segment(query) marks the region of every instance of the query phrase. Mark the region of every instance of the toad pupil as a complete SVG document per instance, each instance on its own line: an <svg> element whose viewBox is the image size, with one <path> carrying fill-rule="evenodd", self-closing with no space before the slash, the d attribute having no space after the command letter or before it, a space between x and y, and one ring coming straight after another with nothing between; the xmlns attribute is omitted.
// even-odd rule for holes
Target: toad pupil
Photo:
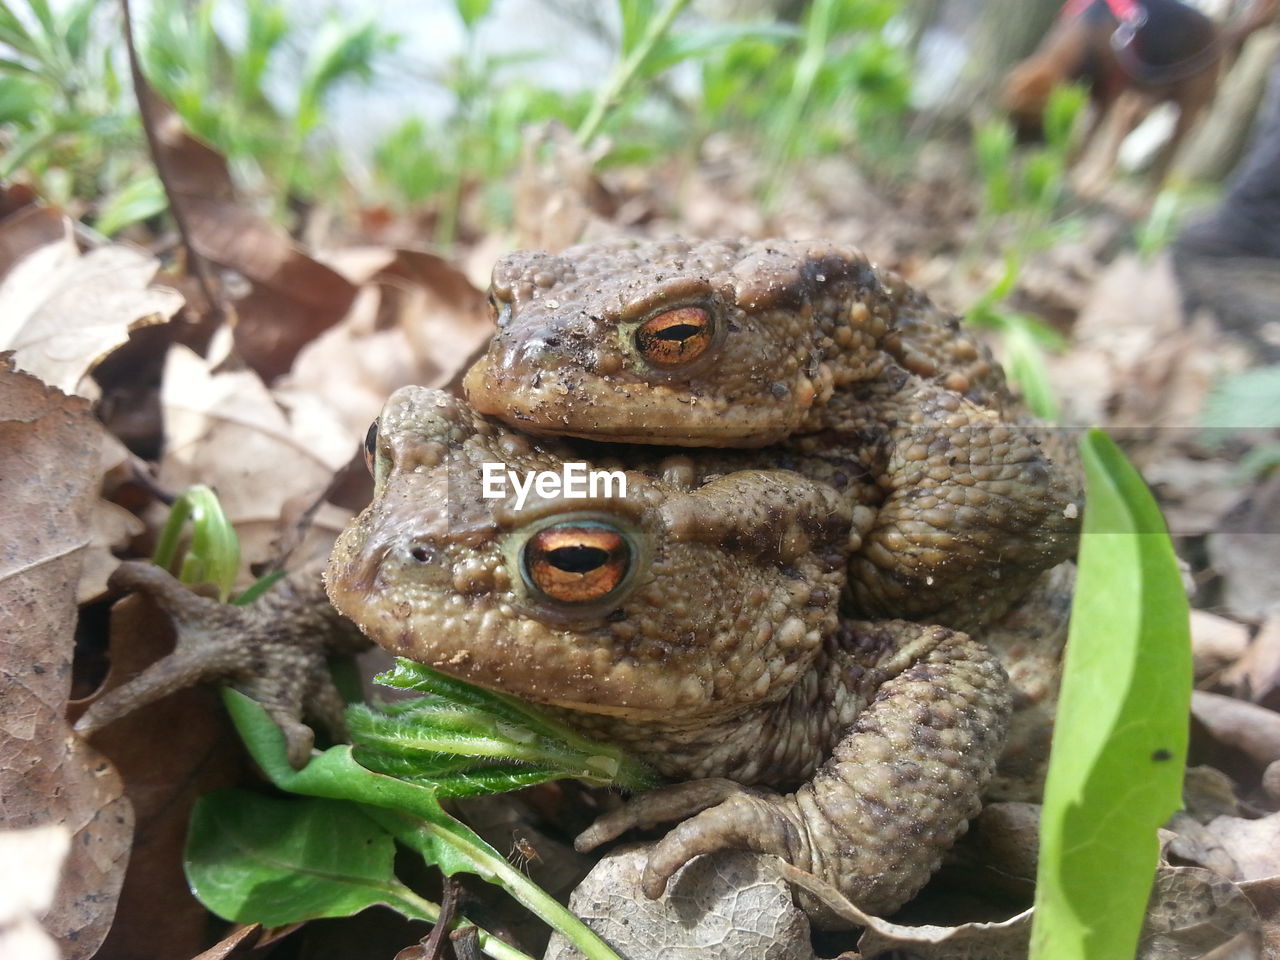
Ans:
<svg viewBox="0 0 1280 960"><path fill-rule="evenodd" d="M586 573L606 563L609 557L608 552L600 548L586 545L558 547L545 553L545 559L554 566L568 573Z"/></svg>

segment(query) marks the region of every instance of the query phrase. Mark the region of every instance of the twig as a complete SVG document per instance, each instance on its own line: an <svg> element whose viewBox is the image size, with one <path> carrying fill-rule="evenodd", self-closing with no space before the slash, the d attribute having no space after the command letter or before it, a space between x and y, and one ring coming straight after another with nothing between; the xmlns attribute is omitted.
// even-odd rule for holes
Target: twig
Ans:
<svg viewBox="0 0 1280 960"><path fill-rule="evenodd" d="M440 960L445 938L453 922L457 907L459 884L453 877L445 876L443 884L443 889L439 916L423 946L422 960Z"/></svg>
<svg viewBox="0 0 1280 960"><path fill-rule="evenodd" d="M220 299L214 295L215 284L206 261L195 249L190 230L180 204L175 201L175 191L161 158L160 142L155 130L154 120L143 92L147 82L142 72L133 35L130 0L120 0L124 36L132 81L142 124L155 170L169 202L169 206L187 255L188 264L211 310L219 314L226 314Z"/></svg>

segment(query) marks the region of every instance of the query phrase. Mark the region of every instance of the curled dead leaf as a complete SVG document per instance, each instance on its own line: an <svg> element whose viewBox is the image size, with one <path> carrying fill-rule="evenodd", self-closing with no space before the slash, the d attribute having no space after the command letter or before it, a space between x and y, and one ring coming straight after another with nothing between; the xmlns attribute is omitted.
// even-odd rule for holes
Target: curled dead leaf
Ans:
<svg viewBox="0 0 1280 960"><path fill-rule="evenodd" d="M72 845L53 908L45 918L45 928L59 939L66 958L91 956L110 928L132 836L133 813L116 770L103 756L72 735L64 718L71 681L71 664L77 618L76 591L85 554L92 539L91 514L98 495L101 428L84 400L67 396L27 374L16 372L7 358L0 358L0 501L0 522L6 534L0 549L0 608L11 613L10 630L0 636L0 659L8 682L0 703L0 796L4 797L4 827L14 829L59 824L72 831Z"/></svg>
<svg viewBox="0 0 1280 960"><path fill-rule="evenodd" d="M294 498L315 499L351 457L360 437L345 429L332 407L313 396L301 397L293 393L278 402L256 373L246 370L214 373L208 361L177 345L168 354L161 397L167 443L157 478L164 487L179 492L194 483L204 483L217 490L223 509L240 538L242 559L251 565L274 558L274 543L283 530L285 508Z"/></svg>
<svg viewBox="0 0 1280 960"><path fill-rule="evenodd" d="M16 366L67 392L89 396L85 375L113 349L126 341L131 330L166 321L183 306L183 298L173 290L149 285L160 263L144 251L119 243L99 247L82 256L75 243L69 220L50 209L32 206L0 224L0 266L0 349L14 350Z"/></svg>

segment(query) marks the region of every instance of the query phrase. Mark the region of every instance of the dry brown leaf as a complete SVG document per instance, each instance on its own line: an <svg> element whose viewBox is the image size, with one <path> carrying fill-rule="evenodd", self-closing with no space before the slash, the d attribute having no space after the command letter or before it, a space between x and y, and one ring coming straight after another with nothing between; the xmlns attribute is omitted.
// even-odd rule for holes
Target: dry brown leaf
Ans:
<svg viewBox="0 0 1280 960"><path fill-rule="evenodd" d="M261 376L269 380L289 370L299 349L342 318L355 298L356 288L331 269L304 253L283 229L245 206L239 199L224 158L188 132L174 109L143 82L138 91L143 110L156 135L157 149L154 159L171 191L170 201L185 219L196 253L213 263L237 271L250 281L249 293L236 301L235 341L242 358Z"/></svg>
<svg viewBox="0 0 1280 960"><path fill-rule="evenodd" d="M126 341L131 330L168 320L184 304L180 295L170 289L148 286L159 267L159 261L139 249L119 244L98 247L81 257L72 237L70 221L47 208L32 207L0 224L0 237L14 230L24 238L11 246L15 248L39 236L46 241L12 261L0 277L0 349L15 350L16 366L69 393L89 394L82 382L86 374L113 349Z"/></svg>
<svg viewBox="0 0 1280 960"><path fill-rule="evenodd" d="M20 183L0 184L0 220L4 219L35 203L36 199L35 193L28 185Z"/></svg>
<svg viewBox="0 0 1280 960"><path fill-rule="evenodd" d="M1243 946L1245 960L1260 960L1260 938L1258 916L1251 903L1237 885L1210 870L1197 867L1175 867L1161 866L1157 872L1136 956L1137 960L1199 960L1211 951L1232 942L1233 949Z"/></svg>
<svg viewBox="0 0 1280 960"><path fill-rule="evenodd" d="M1039 804L1020 802L1000 802L985 805L976 820L971 823L969 841L978 860L983 866L997 871L1001 874L1034 882L1037 866L1041 808Z"/></svg>
<svg viewBox="0 0 1280 960"><path fill-rule="evenodd" d="M119 563L115 551L125 548L131 540L144 532L145 526L135 514L117 504L100 498L95 503L91 520L92 537L90 546L85 555L77 591L77 601L82 606L105 595L107 579ZM120 468L126 463L130 455L117 439L104 431L101 438L102 448L100 467L104 474Z"/></svg>
<svg viewBox="0 0 1280 960"><path fill-rule="evenodd" d="M1280 875L1239 883L1241 890L1250 900L1259 916L1262 938L1263 957L1267 960L1275 960L1280 957Z"/></svg>
<svg viewBox="0 0 1280 960"><path fill-rule="evenodd" d="M861 953L866 957L890 950L903 951L920 960L1024 960L1028 951L1032 912L1029 908L1004 921L989 923L968 923L955 926L926 925L912 926L895 924L878 918L868 917L867 926L858 944Z"/></svg>
<svg viewBox="0 0 1280 960"><path fill-rule="evenodd" d="M1260 622L1280 608L1280 535L1280 471L1273 471L1222 519L1207 543L1211 567L1223 578L1223 609L1242 620Z"/></svg>
<svg viewBox="0 0 1280 960"><path fill-rule="evenodd" d="M1280 605L1276 606L1248 646L1247 650L1233 668L1223 673L1224 682L1233 685L1240 695L1253 701L1274 706L1277 688L1280 684Z"/></svg>
<svg viewBox="0 0 1280 960"><path fill-rule="evenodd" d="M641 892L641 878L647 859L647 848L634 846L611 852L598 863L572 894L569 908L629 960L702 960L707 956L759 958L763 960L814 960L807 918L793 902L786 884L771 867L775 859L737 851L695 858L674 874L663 897L652 901ZM566 960L582 956L558 935L554 935L545 955L546 960Z"/></svg>
<svg viewBox="0 0 1280 960"><path fill-rule="evenodd" d="M1208 325L1183 325L1181 299L1171 267L1164 256L1146 264L1132 253L1120 256L1099 275L1074 327L1075 344L1069 354L1054 359L1050 375L1059 396L1069 405L1066 422L1148 427L1188 426L1197 424L1204 396L1224 362L1220 352L1214 349L1217 337ZM1142 290L1142 297L1134 297L1134 290Z"/></svg>
<svg viewBox="0 0 1280 960"><path fill-rule="evenodd" d="M302 350L291 374L279 382L275 393L282 398L308 392L320 403L329 404L351 438L357 441L380 411L384 400L398 387L409 383L440 387L450 382L492 335L494 328L483 292L474 286L461 270L443 258L422 251L364 247L344 249L333 254L329 261L361 286L361 294L347 318Z"/></svg>
<svg viewBox="0 0 1280 960"><path fill-rule="evenodd" d="M57 262L73 260L79 254L74 242L70 219L55 208L27 205L5 217L0 223L0 277L4 277L20 262L43 250L43 258ZM38 293L32 289L28 294L34 297Z"/></svg>
<svg viewBox="0 0 1280 960"><path fill-rule="evenodd" d="M1213 832L1207 826L1184 811L1177 811L1159 832L1162 859L1172 859L1170 855L1178 857L1180 862L1205 867L1228 879L1236 879L1239 875L1239 868Z"/></svg>
<svg viewBox="0 0 1280 960"><path fill-rule="evenodd" d="M578 145L571 132L557 121L526 128L523 137L520 166L514 185L514 225L519 247L557 252L582 239L590 226L593 237L600 230L606 235L616 233L618 228L609 222L616 207L608 191L595 172L598 161L610 147L605 141L597 139L590 153Z"/></svg>
<svg viewBox="0 0 1280 960"><path fill-rule="evenodd" d="M0 792L4 799L5 827L17 829L59 823L72 830L72 846L55 904L44 924L59 939L68 958L88 957L95 951L111 924L132 834L133 814L115 769L101 755L71 734L64 717L71 679L71 662L77 616L76 589L84 556L92 538L91 517L101 475L99 465L101 428L83 400L65 395L0 361L0 512L5 538L0 550L0 609L9 612L8 632L0 636L0 662L8 682L0 707Z"/></svg>
<svg viewBox="0 0 1280 960"><path fill-rule="evenodd" d="M1280 813L1274 813L1269 816L1254 820L1228 816L1217 817L1207 825L1209 830L1235 862L1239 871L1237 879L1245 881L1280 875Z"/></svg>
<svg viewBox="0 0 1280 960"><path fill-rule="evenodd" d="M255 372L245 371L213 373L206 361L182 346L173 347L167 361L161 397L167 442L157 478L166 488L179 491L196 482L212 486L218 494L224 510L240 537L243 560L253 564L274 558L273 543L283 530L282 511L294 497L314 498L324 491L336 471L348 462L361 437L345 429L332 408L315 397L290 395L278 403Z"/></svg>
<svg viewBox="0 0 1280 960"><path fill-rule="evenodd" d="M1235 663L1244 655L1249 646L1249 628L1244 624L1204 610L1192 609L1191 614L1191 633L1194 673L1197 678L1203 678Z"/></svg>
<svg viewBox="0 0 1280 960"><path fill-rule="evenodd" d="M192 960L233 960L237 957L249 958L254 954L257 941L263 929L258 923L236 927L214 946L192 958Z"/></svg>
<svg viewBox="0 0 1280 960"><path fill-rule="evenodd" d="M1217 741L1241 750L1262 768L1280 758L1280 714L1266 708L1231 697L1198 690L1192 692L1191 713Z"/></svg>
<svg viewBox="0 0 1280 960"><path fill-rule="evenodd" d="M183 871L182 858L190 811L199 795L234 785L245 773L242 750L215 691L207 686L182 689L117 721L93 736L91 743L112 761L124 782L126 795L134 808L137 827L114 925L102 949L103 957L142 957L155 952L155 944L164 944L165 955L187 958L207 943L208 912L190 893ZM134 595L119 601L111 611L110 673L93 699L127 681L173 649L174 638L170 620L146 596ZM93 701L88 699L76 703L73 715Z"/></svg>

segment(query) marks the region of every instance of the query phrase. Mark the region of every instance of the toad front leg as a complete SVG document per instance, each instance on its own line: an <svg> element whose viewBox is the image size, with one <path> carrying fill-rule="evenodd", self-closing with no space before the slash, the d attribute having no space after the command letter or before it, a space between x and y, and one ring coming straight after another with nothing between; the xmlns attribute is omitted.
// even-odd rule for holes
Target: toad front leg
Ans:
<svg viewBox="0 0 1280 960"><path fill-rule="evenodd" d="M855 450L884 495L873 524L849 562L850 586L859 615L904 617L970 630L996 620L1046 570L1074 555L1082 502L1081 480L1073 465L1052 457L1040 444L1037 425L1005 420L995 411L976 405L954 392L901 372L837 398L832 431L798 440L799 448L831 446L831 433Z"/></svg>
<svg viewBox="0 0 1280 960"><path fill-rule="evenodd" d="M992 776L1004 739L1012 703L1006 675L986 648L966 635L934 626L893 621L876 623L848 622L830 641L811 684L741 722L758 726L762 737L752 744L755 750L822 749L824 733L833 744L827 761L796 792L780 796L732 786L727 780L693 781L638 796L622 809L601 819L579 839L579 847L590 848L631 828L689 815L653 848L644 877L646 894L659 897L672 874L695 855L739 848L776 856L827 881L867 912L888 913L905 903L925 884L981 805L980 794ZM807 911L820 915L822 911L801 895Z"/></svg>

